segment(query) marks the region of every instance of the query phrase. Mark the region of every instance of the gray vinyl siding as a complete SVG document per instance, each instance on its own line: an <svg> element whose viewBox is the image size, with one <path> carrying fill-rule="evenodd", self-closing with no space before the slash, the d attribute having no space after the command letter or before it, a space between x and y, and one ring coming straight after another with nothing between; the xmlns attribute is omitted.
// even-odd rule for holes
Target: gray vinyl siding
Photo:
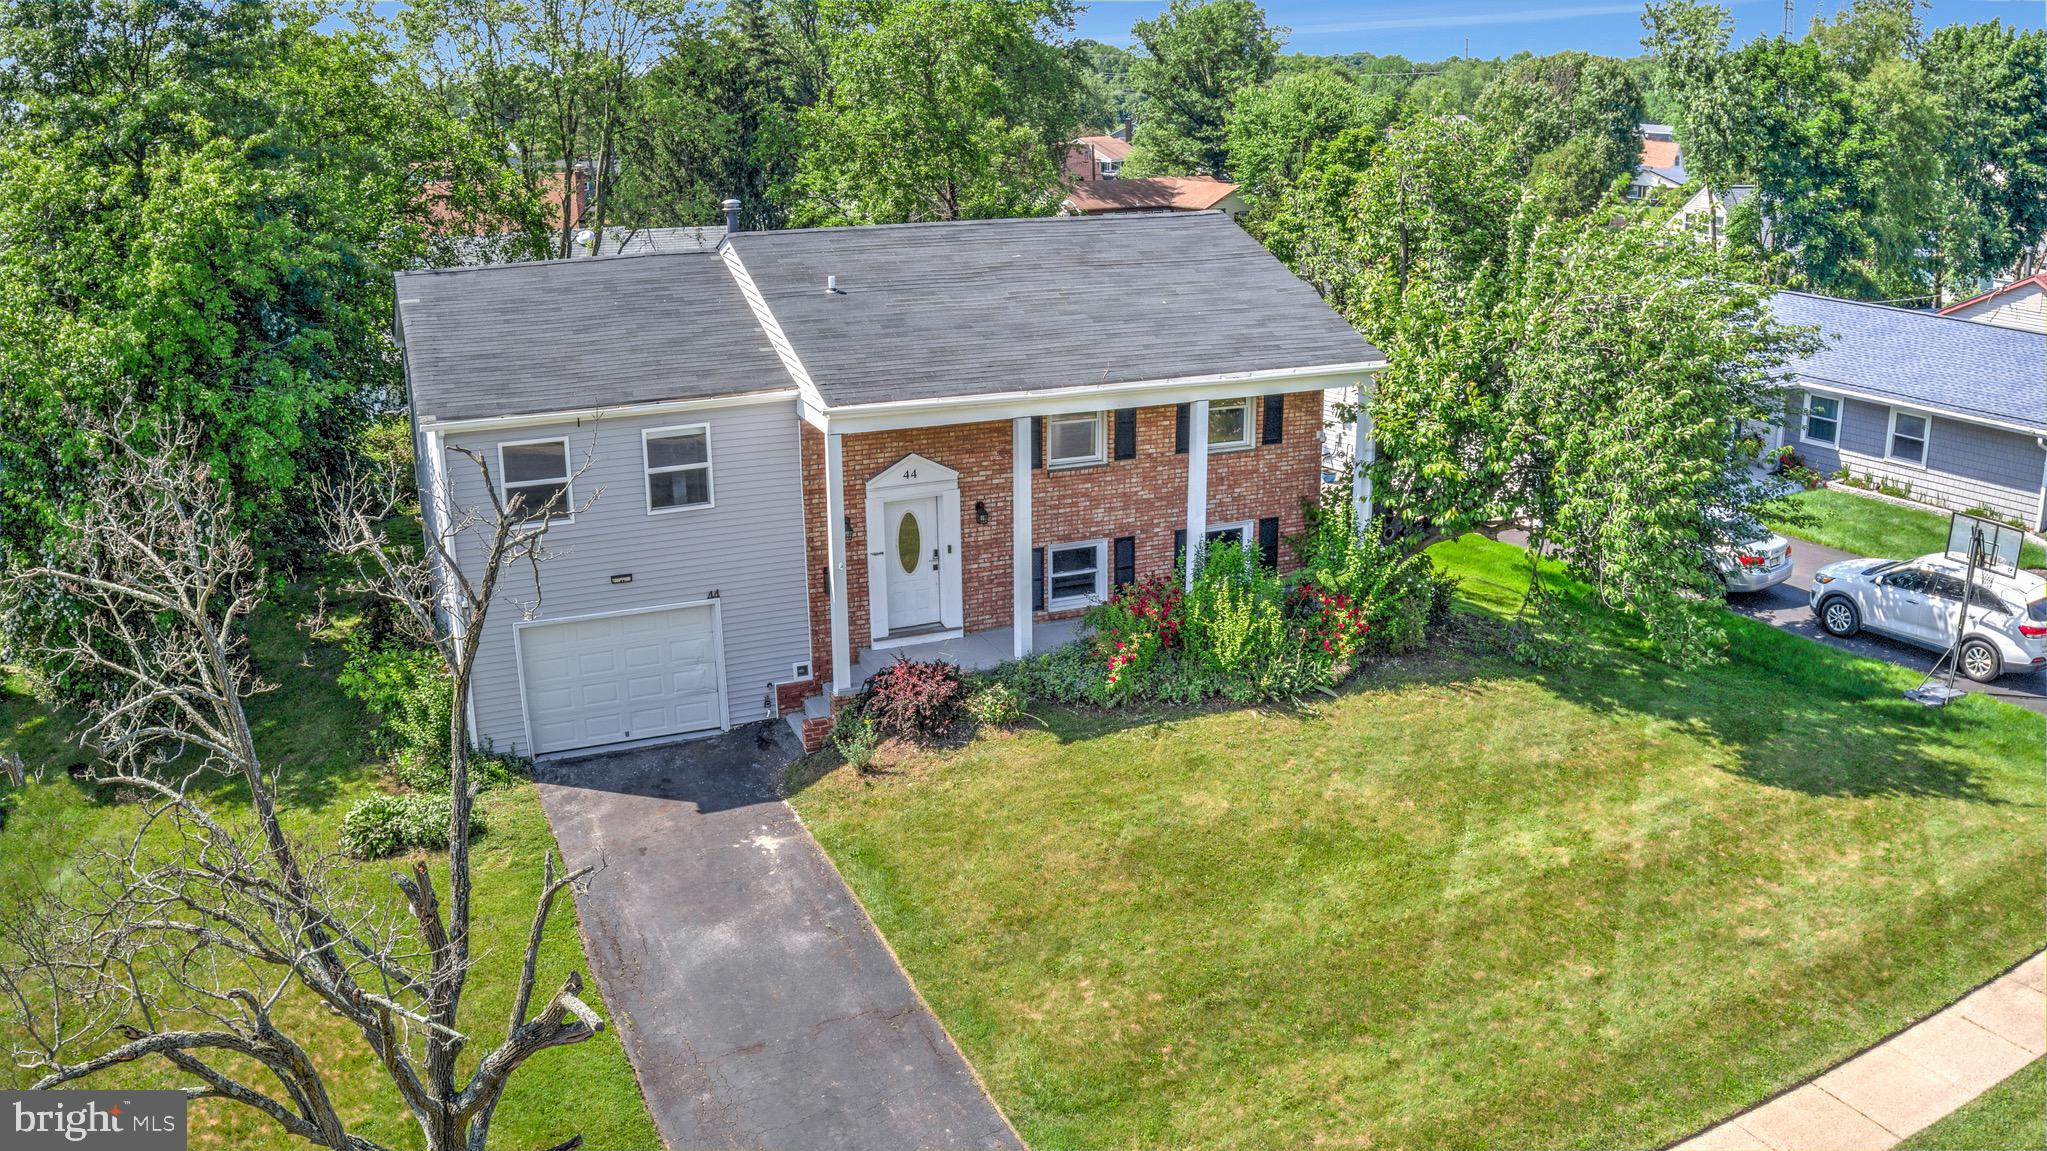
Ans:
<svg viewBox="0 0 2047 1151"><path fill-rule="evenodd" d="M1912 499L1955 511L1983 505L2036 529L2040 526L2043 468L2047 468L2047 457L2032 436L1933 415L1924 467L1885 458L1891 407L1853 398L1845 400L1839 447L1804 442L1790 433L1785 441L1796 445L1812 469L1829 476L1844 467L1855 477L1872 476L1889 483L1908 487Z"/></svg>
<svg viewBox="0 0 2047 1151"><path fill-rule="evenodd" d="M552 555L540 564L540 597L530 619L559 619L701 601L716 592L722 618L723 669L729 718L734 726L768 717L768 684L790 681L794 662L808 661L810 652L797 409L792 398L635 418L622 417L449 434L446 455L452 521L463 508L488 505L480 473L456 446L483 454L496 476L498 443L566 437L572 470L589 465L574 481L574 499L591 505L547 534ZM533 573L522 566L506 572L479 649L473 694L478 736L497 748L528 752L513 627L536 600ZM649 514L644 473L643 430L705 423L710 429L713 507ZM466 537L458 545L458 555L474 579L483 544ZM629 573L633 581L614 585L611 577Z"/></svg>

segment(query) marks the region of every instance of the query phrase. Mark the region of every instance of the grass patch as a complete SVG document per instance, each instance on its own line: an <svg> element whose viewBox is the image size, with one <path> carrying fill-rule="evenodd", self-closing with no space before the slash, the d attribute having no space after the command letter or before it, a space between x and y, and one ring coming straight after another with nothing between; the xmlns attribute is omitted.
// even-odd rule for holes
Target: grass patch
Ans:
<svg viewBox="0 0 2047 1151"><path fill-rule="evenodd" d="M2047 1146L2047 1061L2037 1060L1944 1119L1900 1143L1898 1151L2034 1151Z"/></svg>
<svg viewBox="0 0 2047 1151"><path fill-rule="evenodd" d="M1773 530L1860 555L1893 559L1908 559L1945 550L1950 520L1948 514L1894 504L1848 491L1821 487L1788 496L1790 505L1812 516L1811 522L1795 523L1781 517L1764 517ZM2030 540L2022 546L2020 565L2032 569L2047 567L2047 550Z"/></svg>
<svg viewBox="0 0 2047 1151"><path fill-rule="evenodd" d="M250 712L260 751L281 773L282 811L292 831L331 847L348 807L383 784L366 739L370 721L334 684L342 653L334 642L309 642L295 622L312 607L310 589L300 588L265 606L250 621L251 646L263 674L279 688L252 701ZM135 826L136 812L67 777L65 766L88 759L69 739L73 717L52 713L19 674L8 674L0 691L0 750L16 750L31 767L44 766L46 782L17 791L0 838L0 910L37 885L62 885L91 848L116 843ZM554 846L534 788L524 781L484 796L492 830L475 847L477 965L463 1002L471 1063L503 1036L539 881L541 854ZM540 1053L512 1081L493 1123L493 1146L549 1147L580 1131L592 1147L651 1147L660 1145L615 1030L590 1042ZM396 1148L421 1146L417 1128L356 1034L303 995L284 1004L287 1031L307 1042L352 1132ZM246 1107L203 1099L191 1105L193 1148L273 1147L287 1142L275 1126ZM539 974L543 995L584 960L573 905L563 900L551 918ZM144 1061L75 1086L168 1087L185 1081L159 1061ZM396 893L386 877L409 865L409 857L358 865L368 890ZM246 791L237 781L210 784L217 806L238 813L246 810ZM21 1088L32 1078L10 1065L0 1070L0 1087ZM585 999L596 996L595 983L586 983Z"/></svg>
<svg viewBox="0 0 2047 1151"><path fill-rule="evenodd" d="M1428 655L1375 665L1338 700L1309 708L1110 714L1038 708L1039 726L909 758L876 780L831 772L793 800L1024 1137L1036 1148L1256 1145L1652 1147L1696 1131L1938 1008L2039 946L2039 908L2047 893L2047 825L2038 717L1977 696L1935 713L1898 697L1917 677L1731 616L1732 662L1686 672L1644 657L1632 629L1594 615L1584 659L1543 671L1504 658L1493 611L1517 602L1527 566L1519 550L1473 538L1438 548L1438 562L1464 578L1460 638Z"/></svg>

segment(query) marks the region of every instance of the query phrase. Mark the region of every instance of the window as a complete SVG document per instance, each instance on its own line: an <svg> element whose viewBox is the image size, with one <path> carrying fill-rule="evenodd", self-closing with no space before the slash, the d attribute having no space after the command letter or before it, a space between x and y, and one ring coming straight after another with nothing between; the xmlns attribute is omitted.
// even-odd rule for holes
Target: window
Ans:
<svg viewBox="0 0 2047 1151"><path fill-rule="evenodd" d="M1069 467L1100 463L1105 460L1102 412L1048 417L1047 423L1048 457L1050 467Z"/></svg>
<svg viewBox="0 0 2047 1151"><path fill-rule="evenodd" d="M1240 449L1252 447L1250 400L1213 401L1209 407L1209 447L1211 451Z"/></svg>
<svg viewBox="0 0 2047 1151"><path fill-rule="evenodd" d="M712 506L711 464L707 424L684 427L647 430L643 435L649 513Z"/></svg>
<svg viewBox="0 0 2047 1151"><path fill-rule="evenodd" d="M1891 413L1891 422L1887 458L1921 465L1925 463L1928 429L1928 417L1894 409Z"/></svg>
<svg viewBox="0 0 2047 1151"><path fill-rule="evenodd" d="M1205 540L1210 545L1223 542L1234 542L1248 552L1255 549L1256 543L1253 533L1255 525L1250 522L1212 526L1205 532Z"/></svg>
<svg viewBox="0 0 2047 1151"><path fill-rule="evenodd" d="M1894 570L1882 577L1880 581L1884 586L1902 591L1915 592L1927 591L1930 581L1931 573L1924 569L1906 567Z"/></svg>
<svg viewBox="0 0 2047 1151"><path fill-rule="evenodd" d="M1086 606L1105 598L1105 574L1104 541L1097 540L1083 543L1056 545L1049 549L1050 583L1047 608L1054 611Z"/></svg>
<svg viewBox="0 0 2047 1151"><path fill-rule="evenodd" d="M1805 422L1802 437L1806 442L1829 445L1837 445L1839 440L1841 400L1837 397L1820 395L1808 392L1805 396Z"/></svg>
<svg viewBox="0 0 2047 1151"><path fill-rule="evenodd" d="M508 510L519 520L533 519L553 500L549 518L573 520L573 500L566 438L548 440L502 443L498 446L502 497Z"/></svg>

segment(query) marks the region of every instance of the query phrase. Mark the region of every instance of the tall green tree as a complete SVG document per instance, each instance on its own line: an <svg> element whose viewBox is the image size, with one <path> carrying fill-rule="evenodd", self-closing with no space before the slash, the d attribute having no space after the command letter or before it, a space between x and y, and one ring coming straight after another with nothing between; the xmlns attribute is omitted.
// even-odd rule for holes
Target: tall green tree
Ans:
<svg viewBox="0 0 2047 1151"><path fill-rule="evenodd" d="M1227 169L1234 180L1253 195L1270 196L1298 175L1313 146L1354 128L1383 129L1394 117L1398 102L1391 93L1372 97L1345 73L1326 66L1283 72L1238 94L1226 120Z"/></svg>
<svg viewBox="0 0 2047 1151"><path fill-rule="evenodd" d="M819 101L802 114L803 152L798 165L796 219L808 223L869 223L1047 214L1056 208L1063 171L1063 145L1077 122L1081 94L1072 57L1059 38L1073 26L1071 0L1023 0L1007 4L961 4L940 0L830 0L824 5L829 81Z"/></svg>
<svg viewBox="0 0 2047 1151"><path fill-rule="evenodd" d="M392 270L432 258L434 234L516 206L515 189L487 145L428 99L391 45L371 31L322 29L315 14L260 3L121 2L7 6L0 28L0 292L0 559L17 564L39 556L98 464L97 442L80 430L78 412L117 412L150 424L181 418L197 429L204 460L233 486L235 512L274 559L310 555L322 523L310 486L346 458L365 419L402 401L402 382L388 341Z"/></svg>
<svg viewBox="0 0 2047 1151"><path fill-rule="evenodd" d="M1927 39L1920 53L1928 84L1940 101L1943 123L1934 137L1939 146L1940 200L1934 231L1939 273L1956 294L1965 294L1977 279L2006 273L2047 237L2047 104L2047 32L2023 32L1993 21L1977 25L1953 25L1937 29Z"/></svg>
<svg viewBox="0 0 2047 1151"><path fill-rule="evenodd" d="M1632 70L1622 61L1569 50L1548 56L1519 58L1486 88L1478 103L1477 118L1505 141L1520 168L1526 171L1543 155L1574 140L1585 141L1576 154L1592 162L1608 182L1632 169L1641 151L1642 90Z"/></svg>
<svg viewBox="0 0 2047 1151"><path fill-rule="evenodd" d="M1139 126L1123 171L1132 176L1208 174L1228 178L1227 117L1239 92L1271 78L1287 30L1269 25L1262 9L1254 0L1173 0L1166 11L1154 19L1136 22L1132 30L1140 51L1130 78L1142 101Z"/></svg>
<svg viewBox="0 0 2047 1151"><path fill-rule="evenodd" d="M1733 276L1716 251L1646 220L1615 223L1596 214L1560 220L1524 192L1508 142L1482 127L1431 118L1398 130L1369 156L1340 220L1311 216L1326 233L1303 241L1339 283L1335 297L1345 314L1388 358L1370 402L1379 449L1375 475L1389 533L1414 547L1466 530L1519 524L1531 534L1531 553L1559 557L1607 603L1638 614L1667 655L1679 661L1709 657L1717 640L1708 550L1740 533L1742 520L1765 500L1738 429L1781 410L1781 362L1804 345L1766 314L1767 290ZM1526 611L1544 631L1558 622L1538 582Z"/></svg>
<svg viewBox="0 0 2047 1151"><path fill-rule="evenodd" d="M723 199L739 198L741 225L753 229L781 227L787 220L800 148L798 122L803 110L816 102L824 74L814 5L800 0L734 0L709 19L694 14L682 23L657 62L638 78L638 96L621 132L613 224L616 228L720 224Z"/></svg>

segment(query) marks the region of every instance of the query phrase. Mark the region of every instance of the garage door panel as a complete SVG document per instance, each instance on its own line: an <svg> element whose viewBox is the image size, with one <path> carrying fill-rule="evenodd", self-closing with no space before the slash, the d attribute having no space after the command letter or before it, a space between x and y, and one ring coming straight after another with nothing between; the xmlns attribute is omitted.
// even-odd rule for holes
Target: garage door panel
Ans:
<svg viewBox="0 0 2047 1151"><path fill-rule="evenodd" d="M712 607L696 605L599 619L528 625L520 633L529 722L538 754L721 727L723 678L717 659L717 617Z"/></svg>

